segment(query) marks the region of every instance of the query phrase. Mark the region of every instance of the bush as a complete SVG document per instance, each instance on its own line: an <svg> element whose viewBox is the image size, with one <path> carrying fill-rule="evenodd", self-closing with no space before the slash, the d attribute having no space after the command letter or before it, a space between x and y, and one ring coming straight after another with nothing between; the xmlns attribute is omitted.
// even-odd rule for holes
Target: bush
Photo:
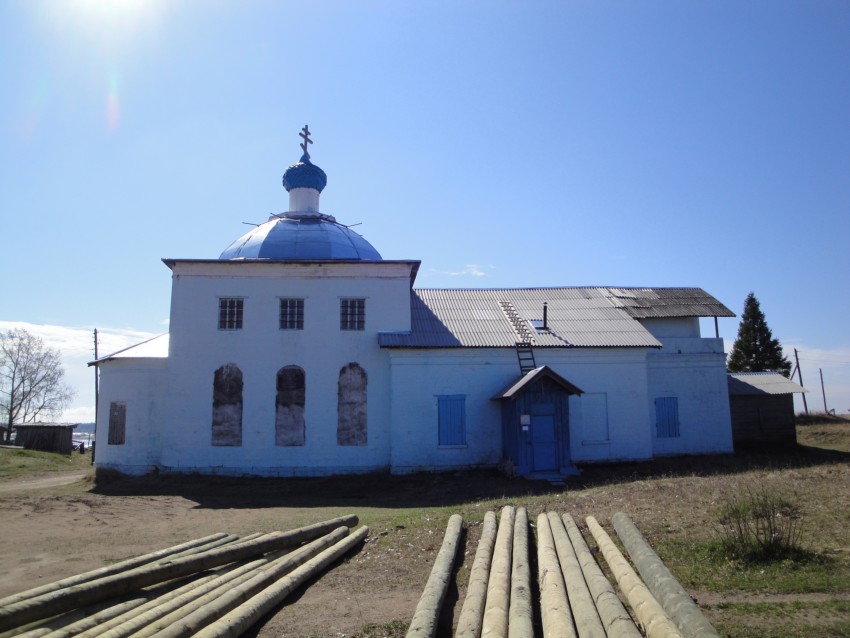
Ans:
<svg viewBox="0 0 850 638"><path fill-rule="evenodd" d="M791 558L801 553L802 525L801 510L790 498L764 487L754 491L749 489L728 499L721 509L720 519L723 545L727 552L736 558L755 561L770 561Z"/></svg>

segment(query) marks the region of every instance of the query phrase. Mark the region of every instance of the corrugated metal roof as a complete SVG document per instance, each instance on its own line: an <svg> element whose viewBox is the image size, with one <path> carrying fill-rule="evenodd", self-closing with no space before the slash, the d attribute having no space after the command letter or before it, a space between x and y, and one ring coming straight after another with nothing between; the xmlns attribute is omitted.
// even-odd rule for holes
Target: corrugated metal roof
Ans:
<svg viewBox="0 0 850 638"><path fill-rule="evenodd" d="M777 395L808 392L807 390L778 372L757 372L753 373L729 373L728 378L729 395L758 395L762 394Z"/></svg>
<svg viewBox="0 0 850 638"><path fill-rule="evenodd" d="M660 342L636 319L649 317L734 316L726 307L700 289L634 289L587 287L577 288L471 289L420 289L412 291L412 329L410 333L384 333L379 335L379 344L384 347L444 348L449 347L512 347L522 338L499 302L508 302L527 323L543 320L543 303L547 304L547 330L534 330L533 346L541 347L661 347Z"/></svg>

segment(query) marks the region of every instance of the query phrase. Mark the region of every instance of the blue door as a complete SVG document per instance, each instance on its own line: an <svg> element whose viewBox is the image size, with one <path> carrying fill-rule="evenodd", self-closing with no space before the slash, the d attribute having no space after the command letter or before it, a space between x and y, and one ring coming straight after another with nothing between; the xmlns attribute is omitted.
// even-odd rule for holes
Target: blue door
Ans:
<svg viewBox="0 0 850 638"><path fill-rule="evenodd" d="M555 471L559 469L558 464L554 415L532 415L531 421L532 472L544 472Z"/></svg>

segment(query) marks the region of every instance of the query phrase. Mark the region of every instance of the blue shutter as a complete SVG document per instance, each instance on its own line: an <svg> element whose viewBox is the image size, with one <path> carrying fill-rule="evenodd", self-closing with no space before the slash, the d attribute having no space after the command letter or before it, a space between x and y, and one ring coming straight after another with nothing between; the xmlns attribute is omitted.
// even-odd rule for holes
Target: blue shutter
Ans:
<svg viewBox="0 0 850 638"><path fill-rule="evenodd" d="M437 397L438 401L438 444L442 446L458 446L466 444L465 431L465 395L442 395Z"/></svg>
<svg viewBox="0 0 850 638"><path fill-rule="evenodd" d="M665 438L677 437L680 435L679 428L678 401L677 397L664 397L655 399L657 431L657 436Z"/></svg>

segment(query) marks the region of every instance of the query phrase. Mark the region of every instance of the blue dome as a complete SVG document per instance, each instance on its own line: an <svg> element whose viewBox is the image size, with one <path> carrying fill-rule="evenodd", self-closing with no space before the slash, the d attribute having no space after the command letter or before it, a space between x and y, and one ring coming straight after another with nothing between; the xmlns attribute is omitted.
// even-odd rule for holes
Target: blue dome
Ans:
<svg viewBox="0 0 850 638"><path fill-rule="evenodd" d="M308 155L303 155L299 162L289 167L283 175L282 183L287 192L294 188L311 188L321 192L325 187L327 183L327 177L324 171L317 166L311 163Z"/></svg>
<svg viewBox="0 0 850 638"><path fill-rule="evenodd" d="M381 256L369 242L352 230L335 222L329 215L313 214L294 217L275 217L251 230L231 244L220 256L220 260L245 259L293 260L351 260L378 261L382 260Z"/></svg>

